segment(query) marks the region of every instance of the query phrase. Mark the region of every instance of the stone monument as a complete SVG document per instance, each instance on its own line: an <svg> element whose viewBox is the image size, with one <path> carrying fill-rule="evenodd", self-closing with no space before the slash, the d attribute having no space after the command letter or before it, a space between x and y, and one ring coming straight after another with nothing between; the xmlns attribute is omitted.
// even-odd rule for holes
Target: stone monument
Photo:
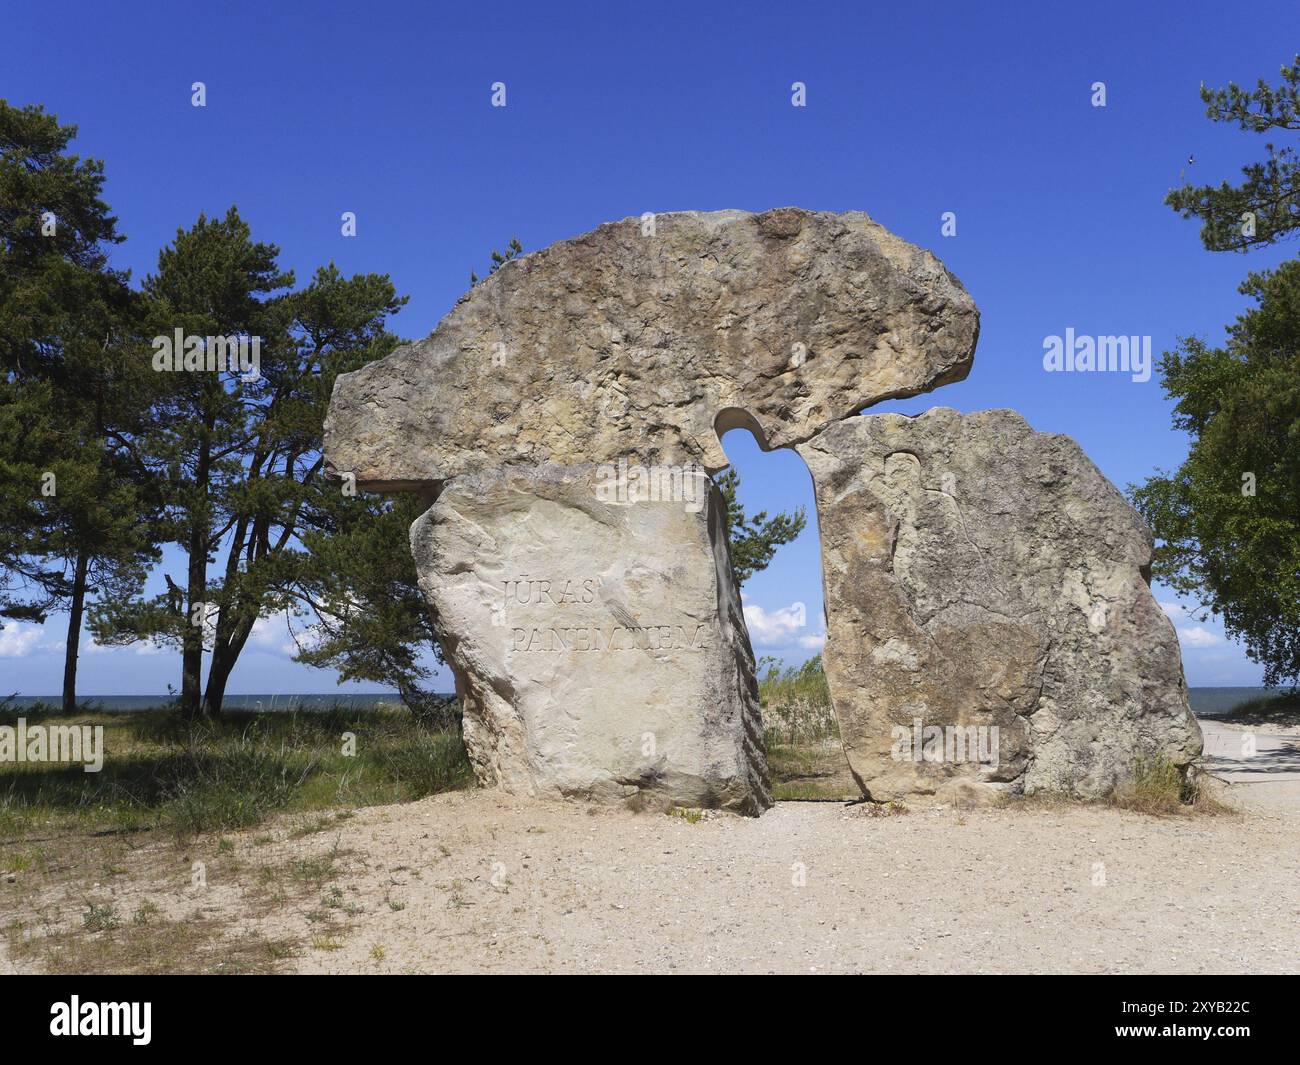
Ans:
<svg viewBox="0 0 1300 1065"><path fill-rule="evenodd" d="M708 475L727 466L720 435L747 426L764 448L798 447L813 475L822 529L830 689L854 777L872 800L1043 790L1102 796L1154 758L1185 766L1201 749L1172 628L1145 586L1152 540L1138 517L1071 440L1035 433L1013 412L854 417L875 402L925 393L969 374L980 325L974 300L937 259L861 215L783 209L631 217L510 261L463 297L429 337L337 379L325 427L327 469L365 489L420 489L437 500L411 531L417 567L464 710L464 736L480 783L524 794L646 807L715 806L755 815L770 805L752 656L727 549L722 502Z"/></svg>

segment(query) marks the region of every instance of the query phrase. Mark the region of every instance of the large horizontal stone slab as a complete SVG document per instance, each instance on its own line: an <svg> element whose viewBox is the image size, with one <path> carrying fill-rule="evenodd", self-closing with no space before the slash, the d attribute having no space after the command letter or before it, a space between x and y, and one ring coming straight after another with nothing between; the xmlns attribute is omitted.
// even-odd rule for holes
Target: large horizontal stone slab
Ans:
<svg viewBox="0 0 1300 1065"><path fill-rule="evenodd" d="M464 709L464 737L479 783L520 794L629 805L636 808L719 807L755 815L770 805L752 656L727 550L724 503L716 486L702 471L550 466L506 469L455 478L412 528L411 541L423 589Z"/></svg>
<svg viewBox="0 0 1300 1065"><path fill-rule="evenodd" d="M822 543L828 624L824 661L848 759L861 787L874 799L913 799L992 790L1055 791L1090 798L1109 794L1141 766L1162 758L1183 767L1201 751L1201 732L1189 709L1177 637L1147 585L1153 538L1140 517L1070 438L1036 432L1013 410L964 414L939 407L915 418L887 414L848 419L799 446L814 479Z"/></svg>
<svg viewBox="0 0 1300 1065"><path fill-rule="evenodd" d="M649 464L699 462L712 472L727 465L717 434L744 424L768 447L793 446L827 425L884 398L910 396L967 376L978 333L978 314L970 296L934 256L891 234L863 213L831 214L784 208L753 214L735 210L624 219L511 261L469 291L428 338L337 379L325 427L325 452L330 469L376 490L436 484L460 474L514 464L601 462L633 454Z"/></svg>

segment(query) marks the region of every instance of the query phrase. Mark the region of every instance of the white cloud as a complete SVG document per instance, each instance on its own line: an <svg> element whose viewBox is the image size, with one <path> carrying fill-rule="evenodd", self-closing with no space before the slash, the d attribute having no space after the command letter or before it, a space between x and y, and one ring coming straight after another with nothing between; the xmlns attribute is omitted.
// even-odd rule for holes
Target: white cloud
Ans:
<svg viewBox="0 0 1300 1065"><path fill-rule="evenodd" d="M248 645L250 650L289 657L298 653L298 647L290 633L286 620L286 615L282 613L268 618L260 618L256 620L249 636Z"/></svg>
<svg viewBox="0 0 1300 1065"><path fill-rule="evenodd" d="M1162 601L1157 604L1175 622L1187 619L1190 615L1190 611L1184 606L1176 602L1170 602Z"/></svg>
<svg viewBox="0 0 1300 1065"><path fill-rule="evenodd" d="M1196 626L1176 628L1179 639L1186 646L1192 648L1203 648L1213 646L1223 642L1223 638L1202 626Z"/></svg>
<svg viewBox="0 0 1300 1065"><path fill-rule="evenodd" d="M743 609L745 620L752 639L757 646L786 647L798 642L813 638L806 635L797 638L797 631L806 627L806 608L803 603L798 602L769 612L753 602L744 604Z"/></svg>
<svg viewBox="0 0 1300 1065"><path fill-rule="evenodd" d="M796 643L800 649L812 651L821 651L824 646L826 638L824 634L814 634L799 637Z"/></svg>
<svg viewBox="0 0 1300 1065"><path fill-rule="evenodd" d="M44 632L42 627L34 624L18 623L10 623L0 630L0 658L23 658L39 651L48 649L43 640Z"/></svg>
<svg viewBox="0 0 1300 1065"><path fill-rule="evenodd" d="M1162 601L1158 604L1174 623L1177 636L1184 647L1191 649L1201 649L1217 645L1225 642L1223 637L1202 625L1192 623L1200 620L1197 612L1179 603Z"/></svg>

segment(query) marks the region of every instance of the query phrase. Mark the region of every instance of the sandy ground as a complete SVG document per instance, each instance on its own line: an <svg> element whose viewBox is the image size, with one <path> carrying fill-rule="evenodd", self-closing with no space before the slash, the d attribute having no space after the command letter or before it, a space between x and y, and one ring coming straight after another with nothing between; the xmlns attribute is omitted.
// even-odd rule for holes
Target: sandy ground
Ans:
<svg viewBox="0 0 1300 1065"><path fill-rule="evenodd" d="M948 808L881 817L865 805L784 802L757 820L717 814L698 821L524 801L485 791L444 795L405 806L373 807L298 839L289 824L239 835L208 863L206 888L193 888L186 868L153 869L111 889L125 913L145 896L175 915L198 911L230 920L234 929L303 944L283 967L303 972L984 972L1300 972L1300 781L1263 779L1224 785L1241 815L1158 818L1109 808L1062 804L964 811ZM249 886L256 868L281 867L334 852L331 878L292 903L266 907ZM320 892L332 893L330 935L321 933Z"/></svg>
<svg viewBox="0 0 1300 1065"><path fill-rule="evenodd" d="M676 818L610 814L518 803L481 793L430 800L404 810L374 811L348 826L342 841L359 852L347 889L363 909L338 952L310 952L296 962L301 971L832 972L1293 972L1300 968L1300 821L1274 814L1250 814L1248 825L1236 819L1161 820L1105 809L931 812L877 818L837 804L782 804L759 820L722 817L692 824ZM384 896L403 898L408 906L395 913ZM367 956L375 942L385 950L379 963Z"/></svg>

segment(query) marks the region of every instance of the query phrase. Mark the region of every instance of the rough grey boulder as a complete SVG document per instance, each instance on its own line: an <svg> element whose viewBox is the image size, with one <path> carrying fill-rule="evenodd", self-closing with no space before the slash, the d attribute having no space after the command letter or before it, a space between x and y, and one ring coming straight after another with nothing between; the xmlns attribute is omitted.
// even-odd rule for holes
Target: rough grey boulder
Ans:
<svg viewBox="0 0 1300 1065"><path fill-rule="evenodd" d="M456 477L412 528L411 541L422 585L464 709L464 739L479 782L519 794L623 804L636 808L718 807L755 815L770 805L750 646L725 542L725 505L713 481L699 469L667 471L657 487L618 467L544 465Z"/></svg>
<svg viewBox="0 0 1300 1065"><path fill-rule="evenodd" d="M831 214L784 208L763 212L676 213L612 223L508 262L464 297L429 337L336 380L325 428L325 452L330 469L376 489L435 485L456 475L515 464L604 462L625 455L649 464L699 462L712 472L728 465L717 435L739 425L749 426L767 447L793 446L827 425L884 398L910 396L967 376L978 333L978 313L970 296L934 256L889 233L863 213Z"/></svg>
<svg viewBox="0 0 1300 1065"><path fill-rule="evenodd" d="M966 415L940 407L916 417L883 414L841 421L799 447L813 474L822 542L828 633L823 661L849 762L857 781L873 799L944 797L1001 790L1066 792L1080 797L1102 797L1159 757L1184 767L1201 751L1200 728L1189 711L1176 633L1147 586L1153 539L1142 519L1069 437L1034 432L1015 411L995 410Z"/></svg>

